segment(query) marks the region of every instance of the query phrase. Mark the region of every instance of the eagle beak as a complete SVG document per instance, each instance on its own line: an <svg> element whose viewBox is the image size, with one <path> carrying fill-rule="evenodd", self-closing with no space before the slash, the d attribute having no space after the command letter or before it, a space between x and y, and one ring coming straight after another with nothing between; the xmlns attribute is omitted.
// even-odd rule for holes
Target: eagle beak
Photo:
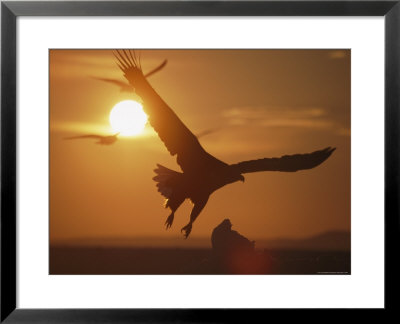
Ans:
<svg viewBox="0 0 400 324"><path fill-rule="evenodd" d="M245 182L245 180L244 176L241 176L240 181Z"/></svg>

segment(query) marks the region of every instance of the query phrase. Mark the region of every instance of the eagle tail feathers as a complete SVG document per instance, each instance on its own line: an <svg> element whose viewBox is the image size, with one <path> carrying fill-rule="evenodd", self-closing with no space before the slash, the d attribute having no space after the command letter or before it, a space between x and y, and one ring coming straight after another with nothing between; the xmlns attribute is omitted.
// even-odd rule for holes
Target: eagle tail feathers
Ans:
<svg viewBox="0 0 400 324"><path fill-rule="evenodd" d="M172 213L176 211L186 198L183 190L182 189L182 178L183 174L167 168L157 163L157 168L153 171L157 174L152 179L157 182L156 186L157 186L159 192L166 198L164 203L164 207L171 209ZM169 222L172 224L172 221Z"/></svg>
<svg viewBox="0 0 400 324"><path fill-rule="evenodd" d="M157 163L157 168L153 171L157 174L152 179L157 182L156 186L157 186L159 192L167 199L165 205L166 209L171 203L170 199L177 194L177 187L179 186L182 173L169 169Z"/></svg>

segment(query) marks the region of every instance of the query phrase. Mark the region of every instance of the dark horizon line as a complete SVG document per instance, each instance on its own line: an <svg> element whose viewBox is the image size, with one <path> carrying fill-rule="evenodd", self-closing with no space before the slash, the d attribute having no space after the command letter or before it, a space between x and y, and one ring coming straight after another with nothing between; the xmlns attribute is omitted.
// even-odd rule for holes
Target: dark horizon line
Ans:
<svg viewBox="0 0 400 324"><path fill-rule="evenodd" d="M171 237L157 236L133 236L132 237L126 236L121 237L113 236L100 236L84 237L80 237L61 239L56 239L50 240L50 245L58 245L62 243L82 242L83 241L90 242L102 240L105 241L112 241L120 243L122 242L152 240L158 240L164 241L182 239L182 235L176 235ZM257 242L274 241L303 241L315 239L326 236L331 235L344 235L351 236L351 231L345 230L330 230L302 237L291 237L287 236L273 237L269 238L265 237L251 238L253 240L257 243ZM187 245L191 245L190 243L194 241L197 242L211 241L211 236L202 236L200 237L192 237L190 241L186 240Z"/></svg>

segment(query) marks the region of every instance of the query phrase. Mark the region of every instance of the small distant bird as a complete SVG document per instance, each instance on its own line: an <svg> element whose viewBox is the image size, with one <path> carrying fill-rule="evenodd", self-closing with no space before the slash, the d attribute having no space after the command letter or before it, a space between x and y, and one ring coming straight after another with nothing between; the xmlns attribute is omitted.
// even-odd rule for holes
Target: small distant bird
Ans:
<svg viewBox="0 0 400 324"><path fill-rule="evenodd" d="M165 207L172 211L165 223L167 228L171 227L176 211L186 199L190 199L194 205L190 215L189 223L181 229L186 239L191 232L193 223L206 205L211 194L224 186L237 181L245 182L244 173L267 171L294 172L301 170L311 169L321 164L334 152L335 148L328 147L324 149L305 154L286 155L279 158L267 158L245 161L230 165L209 154L201 145L198 139L180 119L153 88L142 71L140 61L136 58L135 51L118 50L114 52L118 65L125 77L143 101L143 109L149 118L149 122L172 156L177 156L177 162L183 172L177 172L158 164L155 170L156 176L152 179L157 182L158 191L166 198Z"/></svg>
<svg viewBox="0 0 400 324"><path fill-rule="evenodd" d="M212 246L214 253L219 257L227 257L235 254L250 253L254 252L255 242L249 240L245 237L240 234L236 231L232 230L232 225L229 219L226 219L213 230L211 238Z"/></svg>
<svg viewBox="0 0 400 324"><path fill-rule="evenodd" d="M116 134L108 136L97 135L95 134L84 135L69 137L64 138L65 140L78 139L93 138L99 140L95 143L97 144L104 145L109 145L114 144L117 140L120 133L116 133Z"/></svg>
<svg viewBox="0 0 400 324"><path fill-rule="evenodd" d="M94 143L104 145L109 145L114 144L118 139L118 135L121 133L116 133L116 134L108 136L98 135L95 134L83 135L63 138L66 140L77 139L94 138L99 140L99 141ZM215 129L209 129L204 131L197 134L198 139L199 138L205 136L212 133L216 131Z"/></svg>
<svg viewBox="0 0 400 324"><path fill-rule="evenodd" d="M97 77L93 77L94 79L106 82L111 83L119 87L121 93L122 92L132 92L133 90L132 86L127 83L124 82L116 79L101 78Z"/></svg>
<svg viewBox="0 0 400 324"><path fill-rule="evenodd" d="M218 131L220 129L216 129L214 128L212 129L208 129L203 131L196 134L197 138L203 137Z"/></svg>
<svg viewBox="0 0 400 324"><path fill-rule="evenodd" d="M120 92L132 92L133 90L133 86L128 83L115 79L92 77L95 79L106 82L111 83L119 87L120 88ZM160 65L143 76L148 77L159 71L163 68L164 68L167 63L167 60L164 60Z"/></svg>

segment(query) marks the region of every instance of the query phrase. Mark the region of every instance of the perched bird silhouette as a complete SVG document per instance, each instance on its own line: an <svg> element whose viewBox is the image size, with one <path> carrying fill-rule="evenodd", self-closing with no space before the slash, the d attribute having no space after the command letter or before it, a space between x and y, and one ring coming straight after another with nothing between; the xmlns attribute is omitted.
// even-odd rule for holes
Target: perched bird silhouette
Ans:
<svg viewBox="0 0 400 324"><path fill-rule="evenodd" d="M292 172L314 168L326 160L335 149L330 147L310 153L284 156L280 158L267 158L242 162L230 165L214 157L204 150L197 138L185 125L152 87L141 70L140 63L136 57L134 51L128 50L116 50L114 53L117 64L130 84L135 88L136 92L143 100L143 108L148 117L149 122L165 145L170 154L177 157L177 162L183 172L178 172L167 168L159 164L155 170L156 176L152 179L157 182L158 191L166 198L165 207L169 208L171 212L165 223L167 228L172 226L175 212L186 199L190 199L194 205L190 215L189 223L181 229L185 238L189 237L194 222L205 206L211 194L218 189L228 184L245 180L243 173L263 171L275 171Z"/></svg>
<svg viewBox="0 0 400 324"><path fill-rule="evenodd" d="M120 133L116 133L116 134L108 136L97 135L95 134L83 135L68 137L64 138L65 140L80 139L93 138L99 140L95 143L97 144L104 145L109 145L114 144L117 140Z"/></svg>
<svg viewBox="0 0 400 324"><path fill-rule="evenodd" d="M255 246L255 241L251 241L236 231L232 229L232 225L230 219L225 219L216 227L214 229L211 236L212 250L212 256L211 261L217 271L230 274L246 274L265 273L268 271L272 271L270 265L264 254L256 251Z"/></svg>
<svg viewBox="0 0 400 324"><path fill-rule="evenodd" d="M232 254L243 253L250 253L254 252L255 242L248 239L237 232L231 229L232 227L231 221L228 219L226 219L213 230L211 238L212 245L213 251L218 257L222 257L227 256Z"/></svg>
<svg viewBox="0 0 400 324"><path fill-rule="evenodd" d="M130 84L116 79L102 78L97 77L93 77L94 79L106 82L111 83L119 87L120 88L120 92L132 92L133 90L132 85L130 85ZM160 65L143 76L148 77L159 71L163 68L164 68L167 63L167 60L164 60Z"/></svg>

